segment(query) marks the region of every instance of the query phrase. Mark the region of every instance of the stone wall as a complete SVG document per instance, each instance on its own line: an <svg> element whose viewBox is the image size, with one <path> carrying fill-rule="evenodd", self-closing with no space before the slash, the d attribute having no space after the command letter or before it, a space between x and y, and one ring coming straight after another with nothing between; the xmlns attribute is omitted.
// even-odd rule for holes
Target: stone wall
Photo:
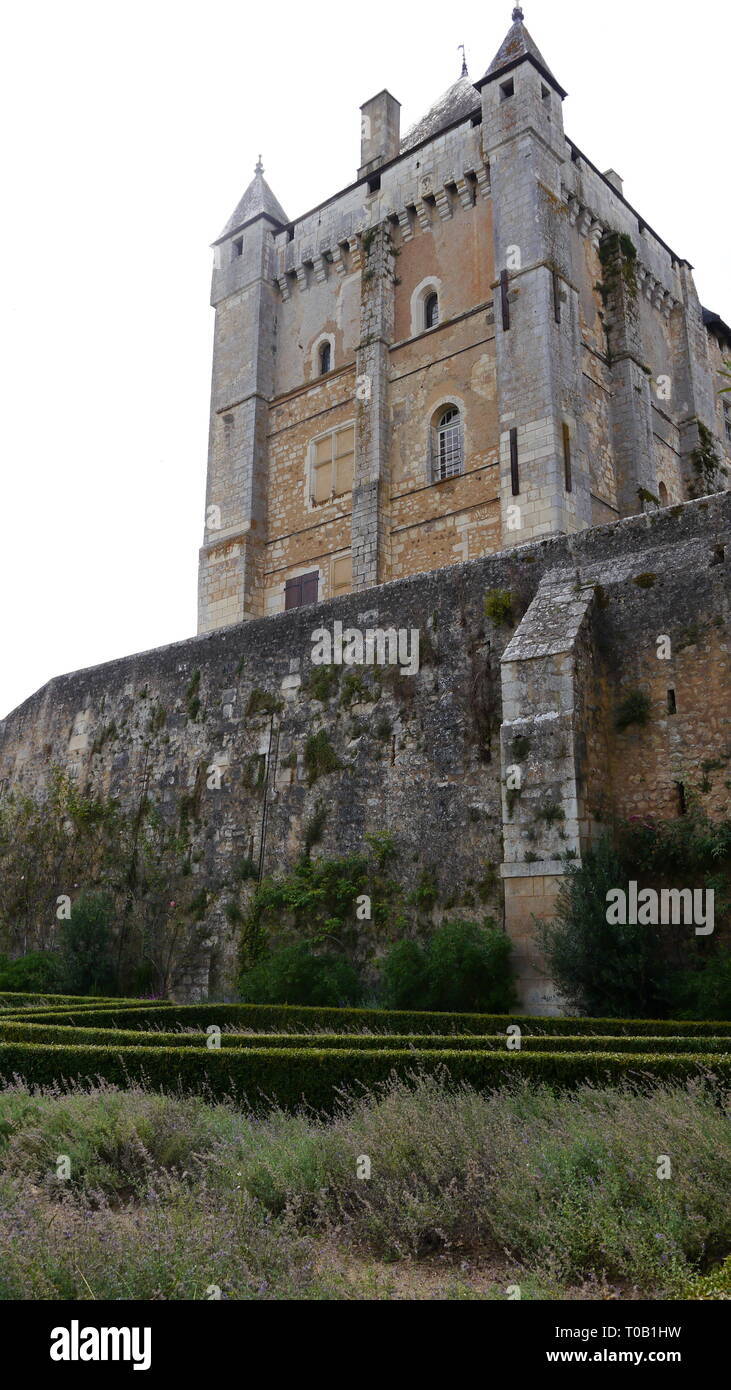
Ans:
<svg viewBox="0 0 731 1390"><path fill-rule="evenodd" d="M330 856L361 850L366 832L393 833L399 855L396 872L410 889L423 869L434 871L438 885L437 914L495 915L513 939L524 1007L540 1012L560 1007L534 944L534 917L549 913L570 851L575 858L616 816L677 813L679 783L715 816L729 815L731 776L731 495L723 494L592 530L546 540L269 618L244 622L208 635L54 679L0 723L0 793L15 788L42 795L53 765L66 767L85 785L134 803L146 778L150 794L174 818L185 796L193 806L194 871L207 883L230 877L234 861L250 855L269 874L294 863L318 805L327 812L318 853ZM326 699L312 695L311 633L338 620L346 627L418 628L423 662L416 676L357 667L364 689L352 688L345 666ZM220 990L231 977L236 941L218 902L210 918L214 946L201 978ZM615 719L624 698L639 689L651 697L650 721L619 731ZM317 777L306 759L307 739L322 730L341 767ZM499 623L485 616L485 596L509 592L513 618ZM521 767L520 796L508 798L508 768ZM209 789L207 772L216 764L221 787ZM670 659L658 658L660 637L670 640ZM667 707L670 688L675 692L675 714ZM193 680L201 710L189 697Z"/></svg>

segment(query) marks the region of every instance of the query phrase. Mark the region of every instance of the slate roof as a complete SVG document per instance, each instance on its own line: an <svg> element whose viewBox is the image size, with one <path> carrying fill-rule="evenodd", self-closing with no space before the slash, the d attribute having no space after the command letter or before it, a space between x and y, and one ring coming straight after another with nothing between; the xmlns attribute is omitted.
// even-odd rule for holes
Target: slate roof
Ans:
<svg viewBox="0 0 731 1390"><path fill-rule="evenodd" d="M523 59L531 59L563 97L567 94L555 78L520 17L516 19L485 74L476 85L478 88L486 81L506 69L510 69ZM517 10L513 13L523 13Z"/></svg>
<svg viewBox="0 0 731 1390"><path fill-rule="evenodd" d="M289 223L289 219L264 178L261 162L256 167L254 176L232 214L217 241L221 241L238 229L263 214L267 216L283 227Z"/></svg>
<svg viewBox="0 0 731 1390"><path fill-rule="evenodd" d="M451 124L480 110L480 98L470 78L464 75L443 93L424 116L407 131L400 143L400 152L404 153L422 141L437 134Z"/></svg>

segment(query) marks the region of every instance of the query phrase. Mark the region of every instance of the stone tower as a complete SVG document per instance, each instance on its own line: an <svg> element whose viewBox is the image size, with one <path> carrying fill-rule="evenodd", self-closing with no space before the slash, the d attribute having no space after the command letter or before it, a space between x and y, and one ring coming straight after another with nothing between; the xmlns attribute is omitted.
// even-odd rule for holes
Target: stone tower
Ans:
<svg viewBox="0 0 731 1390"><path fill-rule="evenodd" d="M627 201L618 173L599 170L564 131L564 90L525 26L523 10L516 5L509 31L482 78L462 74L402 136L399 101L385 89L361 105L361 152L354 183L291 222L263 178L262 163L215 246L212 300L216 310L205 535L200 560L199 632L210 630L526 544L547 535L568 534L725 488L731 459L731 406L719 395L720 369L731 344L729 325L700 305L689 266Z"/></svg>

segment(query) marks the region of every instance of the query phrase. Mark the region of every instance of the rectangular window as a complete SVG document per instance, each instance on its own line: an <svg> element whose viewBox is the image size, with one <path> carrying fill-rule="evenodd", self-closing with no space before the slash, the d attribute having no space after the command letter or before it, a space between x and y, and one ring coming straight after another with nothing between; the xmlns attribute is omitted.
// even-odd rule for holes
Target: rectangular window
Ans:
<svg viewBox="0 0 731 1390"><path fill-rule="evenodd" d="M512 495L515 496L519 495L520 489L517 432L517 428L511 428L510 433L510 453L511 485Z"/></svg>
<svg viewBox="0 0 731 1390"><path fill-rule="evenodd" d="M332 566L332 597L351 592L352 587L352 557L348 555L334 559Z"/></svg>
<svg viewBox="0 0 731 1390"><path fill-rule="evenodd" d="M724 420L726 439L731 442L731 402L724 400L723 404Z"/></svg>
<svg viewBox="0 0 731 1390"><path fill-rule="evenodd" d="M507 269L502 269L500 276L500 285L501 303L502 325L503 330L508 330L510 326L510 316L508 292L509 284Z"/></svg>
<svg viewBox="0 0 731 1390"><path fill-rule="evenodd" d="M314 571L287 580L285 584L285 610L296 608L317 602L319 585L319 571Z"/></svg>
<svg viewBox="0 0 731 1390"><path fill-rule="evenodd" d="M352 490L355 443L355 427L351 424L337 430L315 441L312 446L311 463L311 493L312 501L319 504L328 501L333 497L341 496Z"/></svg>
<svg viewBox="0 0 731 1390"><path fill-rule="evenodd" d="M235 239L232 243L232 260L241 257L243 253L243 237Z"/></svg>
<svg viewBox="0 0 731 1390"><path fill-rule="evenodd" d="M564 463L565 490L570 493L572 489L571 452L570 430L567 423L563 421L563 441Z"/></svg>
<svg viewBox="0 0 731 1390"><path fill-rule="evenodd" d="M501 101L508 99L514 95L514 83L513 79L509 79L500 85Z"/></svg>

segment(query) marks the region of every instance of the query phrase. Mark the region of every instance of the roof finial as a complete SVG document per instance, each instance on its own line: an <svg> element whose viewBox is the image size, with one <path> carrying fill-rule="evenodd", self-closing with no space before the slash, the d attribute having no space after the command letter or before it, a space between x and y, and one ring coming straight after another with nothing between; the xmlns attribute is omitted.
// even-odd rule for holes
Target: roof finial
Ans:
<svg viewBox="0 0 731 1390"><path fill-rule="evenodd" d="M512 14L512 19L514 23L519 21L523 21L524 17L523 11L519 3L514 8Z"/></svg>
<svg viewBox="0 0 731 1390"><path fill-rule="evenodd" d="M461 77L465 77L468 76L468 71L466 61L466 57L465 48L464 44L459 44L457 49L462 51L462 64Z"/></svg>
<svg viewBox="0 0 731 1390"><path fill-rule="evenodd" d="M264 170L262 162L261 154L259 154L258 160L255 169L255 175L263 175Z"/></svg>

